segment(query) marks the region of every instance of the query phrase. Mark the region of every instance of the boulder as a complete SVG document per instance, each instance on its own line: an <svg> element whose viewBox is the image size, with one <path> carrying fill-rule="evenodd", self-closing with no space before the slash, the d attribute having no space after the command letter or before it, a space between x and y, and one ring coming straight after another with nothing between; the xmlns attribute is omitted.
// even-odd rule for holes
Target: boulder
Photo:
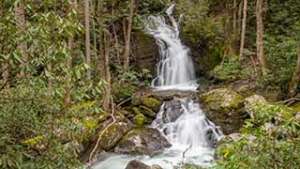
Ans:
<svg viewBox="0 0 300 169"><path fill-rule="evenodd" d="M263 96L258 95L255 95L245 98L244 104L245 108L245 110L249 113L252 118L254 118L254 114L257 110L257 106L260 105L267 104L267 102Z"/></svg>
<svg viewBox="0 0 300 169"><path fill-rule="evenodd" d="M164 112L162 116L162 119L164 123L168 123L176 121L181 115L183 113L183 109L182 109L180 100L173 100L165 102L164 108Z"/></svg>
<svg viewBox="0 0 300 169"><path fill-rule="evenodd" d="M130 161L127 165L125 169L162 169L159 165L155 165L149 166L140 161L136 160L131 160L133 161Z"/></svg>
<svg viewBox="0 0 300 169"><path fill-rule="evenodd" d="M133 161L130 161L127 165L125 169L151 169L151 167L147 165L140 161L136 160L131 160Z"/></svg>
<svg viewBox="0 0 300 169"><path fill-rule="evenodd" d="M112 149L121 139L132 127L128 123L122 122L117 122L112 125L105 130L100 140L100 147L105 150L108 151Z"/></svg>
<svg viewBox="0 0 300 169"><path fill-rule="evenodd" d="M226 134L235 133L233 132L238 132L239 130L242 126L244 121L247 117L247 115L243 110L243 101L244 101L243 97L236 92L230 89L224 88L218 88L220 89L215 89L208 92L200 95L200 100L202 101L204 110L205 110L207 117L217 125L221 127L222 131Z"/></svg>
<svg viewBox="0 0 300 169"><path fill-rule="evenodd" d="M161 133L156 129L148 128L138 128L130 131L125 135L115 148L114 151L117 153L125 154L140 155L148 155L152 156L163 151L164 149L169 147L171 146L170 144L165 137L163 137Z"/></svg>
<svg viewBox="0 0 300 169"><path fill-rule="evenodd" d="M281 122L284 121L288 120L294 117L295 113L295 110L284 105L277 104L268 102L265 98L259 95L255 95L245 98L244 104L245 110L256 123L262 125L269 122L275 123L276 125Z"/></svg>

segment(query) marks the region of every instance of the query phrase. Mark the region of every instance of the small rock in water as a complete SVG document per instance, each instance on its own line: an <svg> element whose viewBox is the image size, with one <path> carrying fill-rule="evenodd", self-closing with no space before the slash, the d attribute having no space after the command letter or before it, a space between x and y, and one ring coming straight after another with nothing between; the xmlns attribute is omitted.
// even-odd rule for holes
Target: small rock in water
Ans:
<svg viewBox="0 0 300 169"><path fill-rule="evenodd" d="M151 169L151 167L145 164L140 161L136 160L131 160L133 161L130 161L127 165L125 169Z"/></svg>

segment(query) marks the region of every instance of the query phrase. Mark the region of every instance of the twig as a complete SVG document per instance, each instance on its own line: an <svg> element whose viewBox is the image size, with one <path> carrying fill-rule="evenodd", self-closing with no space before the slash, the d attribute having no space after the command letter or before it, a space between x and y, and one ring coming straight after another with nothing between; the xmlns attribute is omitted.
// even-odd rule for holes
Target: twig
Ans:
<svg viewBox="0 0 300 169"><path fill-rule="evenodd" d="M182 154L182 161L179 168L182 169L182 168L184 164L185 155L188 150L193 146L191 144Z"/></svg>

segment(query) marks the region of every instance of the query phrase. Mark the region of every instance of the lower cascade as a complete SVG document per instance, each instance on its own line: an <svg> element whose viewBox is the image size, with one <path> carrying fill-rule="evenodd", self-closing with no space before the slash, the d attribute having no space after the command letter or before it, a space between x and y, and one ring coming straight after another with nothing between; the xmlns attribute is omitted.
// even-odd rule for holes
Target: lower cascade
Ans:
<svg viewBox="0 0 300 169"><path fill-rule="evenodd" d="M129 161L136 159L148 165L152 165L159 164L164 169L174 169L174 167L180 167L183 163L192 164L207 167L212 165L214 160L214 149L217 141L219 141L222 137L222 132L210 121L206 117L202 111L199 104L194 101L190 98L176 98L173 100L164 102L156 118L149 127L158 129L167 139L171 143L171 147L167 149L162 153L151 157L149 156L141 156L119 155L111 153L107 153L102 156L103 160L96 164L92 169L125 169L125 168Z"/></svg>
<svg viewBox="0 0 300 169"><path fill-rule="evenodd" d="M205 115L197 101L191 97L173 97L173 100L164 101L155 119L149 127L158 130L167 140L171 145L170 147L165 149L162 153L156 154L152 156L142 155L139 156L125 155L113 153L106 153L101 155L102 159L91 168L95 169L125 169L128 163L133 160L138 160L148 165L158 165L165 169L181 168L182 164L189 164L198 165L202 167L207 167L213 165L214 157L214 149L217 143L222 137L222 133ZM158 75L153 81L152 85L156 88L166 90L170 89L183 90L190 90L195 91L196 88L194 68L186 47L181 44L179 37L179 25L171 15L175 6L173 4L166 12L173 26L168 25L163 16L151 16L148 20L148 25L146 25L146 31L155 38L160 48L161 60L158 65Z"/></svg>

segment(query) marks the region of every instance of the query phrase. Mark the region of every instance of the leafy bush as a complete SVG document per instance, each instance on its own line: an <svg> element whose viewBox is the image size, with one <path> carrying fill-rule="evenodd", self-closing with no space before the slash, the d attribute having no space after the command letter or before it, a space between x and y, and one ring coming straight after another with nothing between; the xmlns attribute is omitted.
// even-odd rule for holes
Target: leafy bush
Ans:
<svg viewBox="0 0 300 169"><path fill-rule="evenodd" d="M300 123L292 116L287 116L287 114L291 115L291 112L284 107L277 105L262 104L264 105L256 105L256 110L257 116L254 118L247 121L242 130L241 138L236 141L229 139L225 140L218 150L219 159L216 168L219 169L232 169L236 168L251 169L255 168L260 169L278 168L283 169L285 168L294 169L298 168L300 164L300 141L299 143L300 135Z"/></svg>
<svg viewBox="0 0 300 169"><path fill-rule="evenodd" d="M212 72L213 76L218 79L223 80L233 80L249 78L251 75L253 70L249 67L245 67L243 68L237 58L238 57L227 57L226 59L225 57L224 63L215 67Z"/></svg>
<svg viewBox="0 0 300 169"><path fill-rule="evenodd" d="M7 169L14 169L18 168L23 169L58 169L63 168L67 169L80 168L82 165L78 157L79 152L82 151L81 145L91 137L95 132L95 130L98 125L99 109L95 102L81 100L83 101L75 103L69 108L63 107L63 100L57 92L50 92L45 83L40 80L32 79L28 82L25 81L11 88L2 90L0 94L1 95L0 102L0 168Z"/></svg>

